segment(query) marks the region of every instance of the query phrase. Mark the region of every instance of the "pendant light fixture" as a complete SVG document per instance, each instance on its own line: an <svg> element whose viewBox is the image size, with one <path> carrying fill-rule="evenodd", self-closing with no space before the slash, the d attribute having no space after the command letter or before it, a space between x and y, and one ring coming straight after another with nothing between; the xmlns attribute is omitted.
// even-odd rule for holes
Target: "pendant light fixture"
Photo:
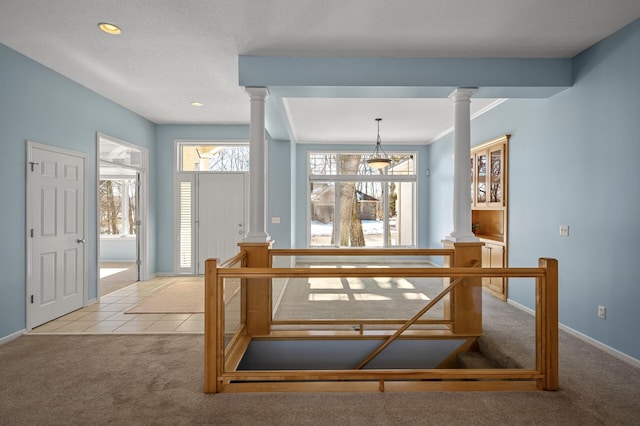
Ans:
<svg viewBox="0 0 640 426"><path fill-rule="evenodd" d="M374 150L369 159L365 160L370 167L381 169L387 167L391 164L391 160L381 146L380 129L380 124L381 118L376 118L378 129L376 146Z"/></svg>

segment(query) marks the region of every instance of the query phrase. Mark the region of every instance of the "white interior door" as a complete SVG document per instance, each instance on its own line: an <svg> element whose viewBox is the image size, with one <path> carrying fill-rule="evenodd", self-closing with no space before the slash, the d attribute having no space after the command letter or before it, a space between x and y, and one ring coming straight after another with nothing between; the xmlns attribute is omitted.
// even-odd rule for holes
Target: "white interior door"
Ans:
<svg viewBox="0 0 640 426"><path fill-rule="evenodd" d="M198 274L204 274L204 261L209 258L216 258L222 261L227 259L238 253L239 249L237 245L242 239L245 232L245 201L246 197L245 184L245 173L208 173L198 175L198 210L197 214L198 264Z"/></svg>
<svg viewBox="0 0 640 426"><path fill-rule="evenodd" d="M86 156L30 142L28 146L27 211L27 224L29 261L27 266L29 326L34 327L82 307L84 303L86 258L85 229L85 208Z"/></svg>

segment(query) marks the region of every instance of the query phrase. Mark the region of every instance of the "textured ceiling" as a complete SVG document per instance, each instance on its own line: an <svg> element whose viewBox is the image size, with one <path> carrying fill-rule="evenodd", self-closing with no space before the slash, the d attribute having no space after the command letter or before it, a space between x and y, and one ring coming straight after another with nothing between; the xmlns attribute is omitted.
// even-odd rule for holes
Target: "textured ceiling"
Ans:
<svg viewBox="0 0 640 426"><path fill-rule="evenodd" d="M421 57L511 57L566 58L573 56L638 18L640 14L640 0L494 0L472 1L428 0L387 1L383 0L134 0L1 0L0 5L0 42L156 123L249 123L248 96L238 84L238 55ZM289 106L290 127L308 140L332 138L330 132L310 134L315 115L309 103L294 101ZM97 24L103 21L116 23L124 30L120 36L108 36L98 31ZM447 122L431 125L431 134L421 136L424 141L451 125ZM193 100L203 101L204 106L196 109L189 104ZM347 101L335 107L344 115ZM319 100L318 108L325 108L327 100ZM410 105L400 106L408 112Z"/></svg>

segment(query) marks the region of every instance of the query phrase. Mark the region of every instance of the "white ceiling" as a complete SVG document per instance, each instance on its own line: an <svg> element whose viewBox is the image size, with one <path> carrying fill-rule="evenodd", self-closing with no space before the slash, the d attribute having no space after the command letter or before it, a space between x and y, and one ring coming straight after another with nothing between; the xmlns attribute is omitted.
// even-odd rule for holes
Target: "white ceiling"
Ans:
<svg viewBox="0 0 640 426"><path fill-rule="evenodd" d="M342 142L371 144L376 142L377 126L376 118L382 118L380 125L380 133L383 144L406 143L420 143L431 142L441 134L452 129L453 121L453 106L450 99L396 98L284 98L284 103L295 139L300 143L338 143ZM485 99L473 99L471 106L472 117L497 104L501 100Z"/></svg>
<svg viewBox="0 0 640 426"><path fill-rule="evenodd" d="M640 17L640 0L409 0L399 1L377 0L58 0L0 0L0 42L156 123L202 123L210 124L249 123L249 97L238 84L238 55L420 57L509 57L570 58ZM382 117L381 132L383 140L428 141L452 125L451 105L441 99L285 99L287 112L294 135L305 141L371 140L376 117ZM104 21L115 23L124 30L120 36L108 36L98 31L97 24ZM373 124L353 130L353 116ZM473 100L473 110L482 109L493 100ZM204 107L196 108L189 104L193 100L203 101Z"/></svg>

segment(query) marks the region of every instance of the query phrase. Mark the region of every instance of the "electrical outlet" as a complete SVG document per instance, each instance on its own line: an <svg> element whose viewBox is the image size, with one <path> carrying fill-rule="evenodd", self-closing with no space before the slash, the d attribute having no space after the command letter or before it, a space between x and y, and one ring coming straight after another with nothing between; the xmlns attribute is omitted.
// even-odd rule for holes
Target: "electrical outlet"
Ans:
<svg viewBox="0 0 640 426"><path fill-rule="evenodd" d="M602 319L606 319L606 308L607 307L600 305L598 307L598 317Z"/></svg>
<svg viewBox="0 0 640 426"><path fill-rule="evenodd" d="M569 236L569 225L560 225L559 231L559 235L562 236Z"/></svg>

